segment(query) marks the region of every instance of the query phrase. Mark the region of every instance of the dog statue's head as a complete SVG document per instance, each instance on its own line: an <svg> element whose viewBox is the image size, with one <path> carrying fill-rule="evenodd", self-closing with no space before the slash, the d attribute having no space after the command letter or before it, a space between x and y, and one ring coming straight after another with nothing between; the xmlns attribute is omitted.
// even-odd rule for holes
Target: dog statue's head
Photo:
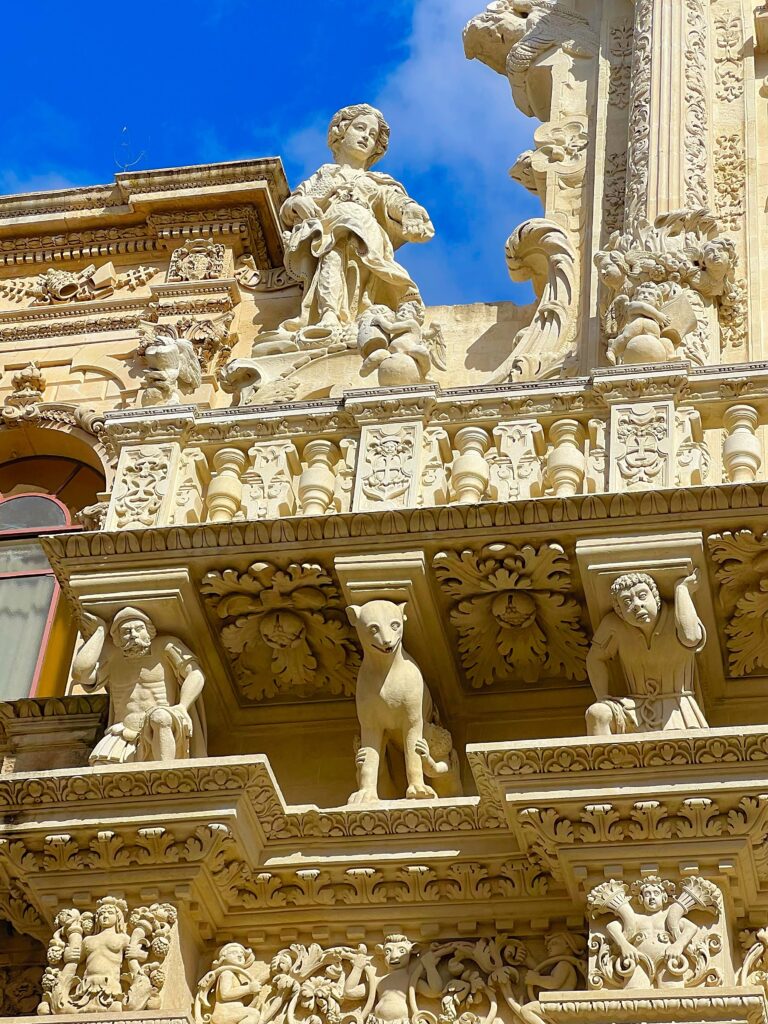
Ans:
<svg viewBox="0 0 768 1024"><path fill-rule="evenodd" d="M350 622L356 629L364 652L371 650L386 654L394 654L399 648L402 642L404 624L406 620L405 609L405 602L398 603L386 600L372 600L363 605L352 605L347 607L347 615Z"/></svg>

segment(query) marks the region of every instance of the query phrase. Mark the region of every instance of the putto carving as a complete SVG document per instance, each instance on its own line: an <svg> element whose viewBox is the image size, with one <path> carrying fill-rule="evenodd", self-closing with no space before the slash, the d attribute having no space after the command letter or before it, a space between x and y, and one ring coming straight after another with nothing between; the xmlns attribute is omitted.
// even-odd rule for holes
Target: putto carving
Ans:
<svg viewBox="0 0 768 1024"><path fill-rule="evenodd" d="M587 711L587 730L590 735L698 728L707 728L707 723L699 704L696 656L706 643L706 632L690 597L700 583L696 572L676 581L673 603L662 600L656 580L648 573L630 572L617 577L611 586L613 610L603 618L594 635L587 659L588 674L597 700ZM611 666L615 659L621 669L624 695L612 694Z"/></svg>
<svg viewBox="0 0 768 1024"><path fill-rule="evenodd" d="M225 246L209 237L192 239L172 252L167 277L168 282L189 282L215 279L224 277Z"/></svg>
<svg viewBox="0 0 768 1024"><path fill-rule="evenodd" d="M733 532L728 531L708 538L711 555L717 567L716 577L720 586L719 600L726 617L725 631L729 668L733 675L744 676L757 671L768 669L768 574L766 557L768 553L768 533L758 534L745 529Z"/></svg>
<svg viewBox="0 0 768 1024"><path fill-rule="evenodd" d="M425 782L425 776L455 775L456 756L450 736L441 728L434 704L418 664L403 648L403 628L406 620L405 604L384 600L372 600L361 606L352 605L347 608L348 619L355 626L363 651L363 658L357 678L356 705L361 731L360 747L357 754L358 788L350 797L351 805L379 800L379 782L382 777L393 792L397 792L401 768L392 758L393 748L405 759L405 798L414 799L435 798L437 791ZM435 758L434 740L450 750L441 762Z"/></svg>
<svg viewBox="0 0 768 1024"><path fill-rule="evenodd" d="M150 406L181 403L183 396L192 394L200 385L202 380L200 363L193 344L187 336L172 325L141 322L141 340L136 352L141 361L144 380L141 392L141 405Z"/></svg>
<svg viewBox="0 0 768 1024"><path fill-rule="evenodd" d="M36 1011L41 1015L58 1014L112 1013L158 1009L165 978L164 964L171 947L171 937L178 916L175 907L165 902L135 909L130 915L125 900L106 895L97 901L95 912L82 912L74 907L61 910L54 920L55 931L48 947L48 964L43 979L43 998Z"/></svg>
<svg viewBox="0 0 768 1024"><path fill-rule="evenodd" d="M581 623L581 608L570 594L572 583L569 561L561 546L556 544L528 545L490 544L478 551L442 551L434 559L435 573L445 594L452 599L450 618L459 635L459 652L470 686L477 688L520 679L528 683L564 675L571 679L586 679L585 659L588 641Z"/></svg>
<svg viewBox="0 0 768 1024"><path fill-rule="evenodd" d="M568 362L577 306L577 254L569 235L560 224L541 218L525 221L507 240L505 254L510 277L517 282L532 280L539 302L532 323L518 333L512 343L511 352L500 369L494 375L492 383L545 378L563 370Z"/></svg>
<svg viewBox="0 0 768 1024"><path fill-rule="evenodd" d="M589 988L634 989L722 985L722 973L717 964L717 956L722 948L722 937L718 929L723 910L722 896L715 883L698 876L687 877L678 888L674 883L652 874L630 884L612 879L597 886L588 894L587 905L592 922L589 946L590 955ZM600 920L609 914L613 919L604 925Z"/></svg>
<svg viewBox="0 0 768 1024"><path fill-rule="evenodd" d="M605 293L601 313L609 362L619 364L666 362L673 359L688 359L700 364L712 353L711 321L714 314L727 323L740 299L735 277L736 253L732 240L718 236L717 220L705 210L675 212L658 217L653 226L641 223L631 231L612 235L605 249L595 255L595 262Z"/></svg>
<svg viewBox="0 0 768 1024"><path fill-rule="evenodd" d="M337 586L321 565L292 563L283 569L266 562L256 562L244 573L229 570L208 573L203 581L201 591L213 613L226 623L221 630L222 643L232 659L238 681L247 697L254 701L280 696L293 698L328 694L352 696L355 686L355 674L360 663L360 657Z"/></svg>
<svg viewBox="0 0 768 1024"><path fill-rule="evenodd" d="M390 129L381 113L365 103L340 109L329 125L328 144L335 158L296 188L279 213L288 234L285 258L286 269L304 285L300 315L284 322L277 330L258 336L253 355L309 349L331 349L361 346L367 364L389 380L387 365L399 382L402 374L419 381L429 361L428 339L422 331L424 308L416 283L394 257L394 250L405 242L428 242L435 231L426 211L408 196L403 186L389 176L369 170L387 151ZM375 351L387 353L380 363L368 364Z"/></svg>
<svg viewBox="0 0 768 1024"><path fill-rule="evenodd" d="M85 624L93 630L74 658L72 678L88 692L104 687L110 697L109 726L90 756L90 763L95 765L157 760L167 762L182 758L206 756L205 718L201 696L206 681L197 658L178 637L159 634L150 617L138 609L127 607L116 613L110 626L94 615L87 615Z"/></svg>
<svg viewBox="0 0 768 1024"><path fill-rule="evenodd" d="M237 943L227 943L198 985L193 1017L195 1024L270 1024L347 1021L351 1024L412 1024L431 1018L446 1024L541 1023L538 992L559 987L561 980L573 989L584 985L583 954L583 938L556 930L547 940L547 955L541 963L522 941L503 934L492 938L447 940L421 946L402 933L389 934L371 953L366 945L329 947L296 945L280 951L269 964L258 962L251 950Z"/></svg>
<svg viewBox="0 0 768 1024"><path fill-rule="evenodd" d="M376 371L379 386L406 386L426 382L431 365L446 370L446 349L441 329L436 323L424 329L425 310L420 302L413 301L402 306L395 312L383 305L373 306L361 315L358 322L357 344L363 360L359 375L365 377Z"/></svg>

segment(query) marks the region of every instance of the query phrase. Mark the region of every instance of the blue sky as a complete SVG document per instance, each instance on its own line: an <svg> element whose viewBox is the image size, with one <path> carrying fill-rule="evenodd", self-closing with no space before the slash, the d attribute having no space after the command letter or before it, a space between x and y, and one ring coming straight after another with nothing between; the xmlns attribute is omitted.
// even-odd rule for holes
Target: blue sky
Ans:
<svg viewBox="0 0 768 1024"><path fill-rule="evenodd" d="M325 128L335 110L350 102L372 102L382 109L392 128L390 152L379 167L403 181L411 195L430 210L438 235L432 243L404 248L400 254L430 304L530 299L528 286L513 285L506 273L502 249L509 233L520 221L539 214L539 203L508 178L508 169L530 142L535 125L515 110L505 80L462 54L462 24L483 8L485 0L133 0L128 5L79 0L73 7L56 0L38 0L34 5L8 4L3 13L5 40L21 40L4 51L5 98L0 136L0 192L10 193L110 181L121 163L146 168L281 155L292 186L326 160ZM9 96L8 83L18 83L18 96Z"/></svg>

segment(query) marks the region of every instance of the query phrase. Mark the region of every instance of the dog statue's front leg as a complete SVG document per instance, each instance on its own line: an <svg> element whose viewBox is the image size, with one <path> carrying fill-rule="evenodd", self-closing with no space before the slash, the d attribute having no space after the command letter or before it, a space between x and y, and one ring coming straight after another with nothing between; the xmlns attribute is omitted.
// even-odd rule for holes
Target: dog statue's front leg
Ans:
<svg viewBox="0 0 768 1024"><path fill-rule="evenodd" d="M362 728L361 744L356 757L358 788L349 798L348 803L354 804L378 801L378 774L383 742L383 732L377 729Z"/></svg>
<svg viewBox="0 0 768 1024"><path fill-rule="evenodd" d="M417 742L423 738L423 721L419 718L417 721L409 724L403 736L403 747L405 758L405 766L408 785L406 793L406 797L410 799L428 799L437 797L436 791L425 783L423 771L423 760L417 748Z"/></svg>

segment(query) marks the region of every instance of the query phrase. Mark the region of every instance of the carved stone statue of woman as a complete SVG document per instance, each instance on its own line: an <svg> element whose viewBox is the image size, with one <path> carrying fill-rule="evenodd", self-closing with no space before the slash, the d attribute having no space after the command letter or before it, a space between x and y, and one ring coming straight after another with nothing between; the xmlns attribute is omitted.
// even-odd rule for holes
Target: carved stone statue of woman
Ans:
<svg viewBox="0 0 768 1024"><path fill-rule="evenodd" d="M423 321L424 308L418 288L406 270L394 259L394 251L405 242L424 242L434 237L434 229L426 210L409 197L404 187L392 177L369 169L386 153L390 130L381 112L364 103L343 108L331 119L327 139L334 158L298 186L282 207L280 217L288 233L285 258L286 267L305 286L300 314L258 340L253 352L263 354L307 348L356 346L360 318L370 310L396 321Z"/></svg>

